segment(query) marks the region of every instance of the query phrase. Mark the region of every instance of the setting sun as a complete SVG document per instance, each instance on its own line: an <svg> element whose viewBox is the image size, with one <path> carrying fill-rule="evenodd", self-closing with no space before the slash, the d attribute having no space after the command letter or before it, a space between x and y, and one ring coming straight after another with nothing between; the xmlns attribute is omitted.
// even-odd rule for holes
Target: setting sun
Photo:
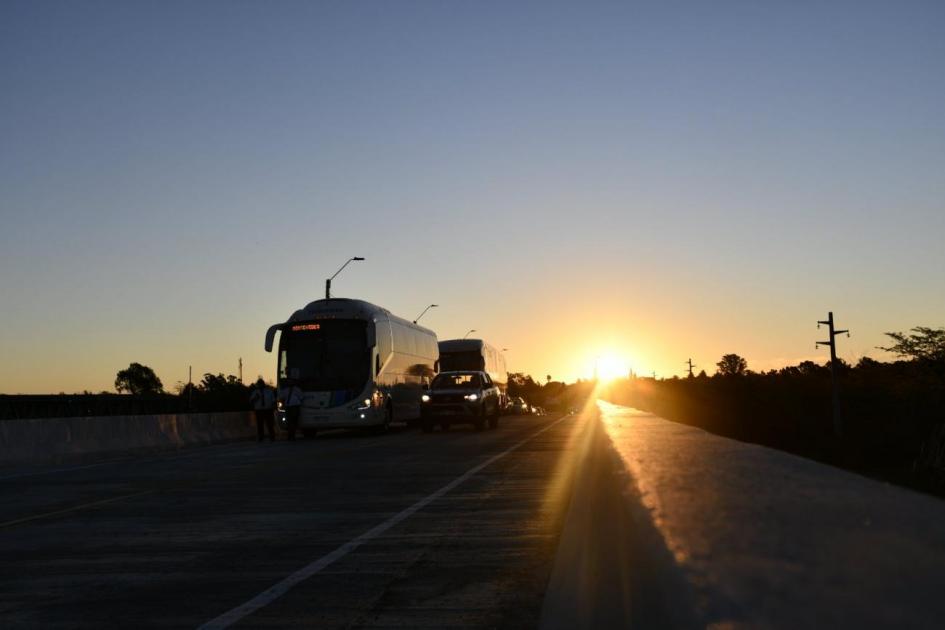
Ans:
<svg viewBox="0 0 945 630"><path fill-rule="evenodd" d="M598 379L602 381L609 381L619 378L626 377L629 373L629 365L625 360L613 355L602 355L596 360L595 367L595 372Z"/></svg>

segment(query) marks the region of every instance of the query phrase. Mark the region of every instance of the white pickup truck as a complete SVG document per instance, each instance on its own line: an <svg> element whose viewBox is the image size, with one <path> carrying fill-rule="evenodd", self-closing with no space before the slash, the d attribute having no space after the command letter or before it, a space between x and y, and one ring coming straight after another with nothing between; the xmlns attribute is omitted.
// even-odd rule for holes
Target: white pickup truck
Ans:
<svg viewBox="0 0 945 630"><path fill-rule="evenodd" d="M472 423L478 432L487 426L491 429L497 428L501 411L501 392L485 371L451 371L438 374L432 381L429 389L421 398L421 425L424 432L431 432L437 423L444 430L457 423Z"/></svg>

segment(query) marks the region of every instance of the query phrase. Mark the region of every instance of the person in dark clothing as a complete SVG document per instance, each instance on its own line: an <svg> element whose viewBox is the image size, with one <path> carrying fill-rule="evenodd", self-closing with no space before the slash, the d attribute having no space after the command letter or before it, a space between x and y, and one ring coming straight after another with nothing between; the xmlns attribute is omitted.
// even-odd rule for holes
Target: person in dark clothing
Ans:
<svg viewBox="0 0 945 630"><path fill-rule="evenodd" d="M262 442L264 437L264 425L268 430L270 442L275 440L274 420L275 396L274 390L266 385L261 376L255 384L251 391L250 398L254 408L256 419L258 442Z"/></svg>
<svg viewBox="0 0 945 630"><path fill-rule="evenodd" d="M286 415L286 422L288 430L288 441L294 441L296 431L298 427L302 400L302 393L300 388L295 383L290 384L286 384L280 389L279 398L284 407Z"/></svg>

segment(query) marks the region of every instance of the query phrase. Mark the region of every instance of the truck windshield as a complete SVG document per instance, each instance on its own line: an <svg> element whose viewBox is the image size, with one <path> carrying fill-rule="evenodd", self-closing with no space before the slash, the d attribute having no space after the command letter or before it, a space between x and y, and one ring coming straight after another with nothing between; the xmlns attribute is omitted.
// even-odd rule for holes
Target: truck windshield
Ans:
<svg viewBox="0 0 945 630"><path fill-rule="evenodd" d="M479 374L458 374L440 373L433 381L431 385L433 389L450 389L454 388L463 389L477 389L481 387L481 380Z"/></svg>
<svg viewBox="0 0 945 630"><path fill-rule="evenodd" d="M365 384L370 370L370 354L366 338L366 322L359 320L324 320L319 322L295 323L286 326L280 337L279 352L279 380L297 383L303 391L361 390Z"/></svg>
<svg viewBox="0 0 945 630"><path fill-rule="evenodd" d="M440 367L441 371L480 370L484 369L484 363L482 358L482 354L478 351L458 351L456 352L444 352L440 354Z"/></svg>

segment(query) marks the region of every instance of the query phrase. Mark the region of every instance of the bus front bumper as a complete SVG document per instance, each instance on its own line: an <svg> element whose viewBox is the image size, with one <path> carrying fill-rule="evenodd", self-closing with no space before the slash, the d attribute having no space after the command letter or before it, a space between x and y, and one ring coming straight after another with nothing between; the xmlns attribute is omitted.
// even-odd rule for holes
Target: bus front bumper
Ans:
<svg viewBox="0 0 945 630"><path fill-rule="evenodd" d="M304 407L300 410L298 426L299 429L321 429L370 427L384 423L384 410L372 407L352 410L344 407L332 409L312 409ZM277 423L283 429L288 430L288 422L285 411L280 409L277 413Z"/></svg>

